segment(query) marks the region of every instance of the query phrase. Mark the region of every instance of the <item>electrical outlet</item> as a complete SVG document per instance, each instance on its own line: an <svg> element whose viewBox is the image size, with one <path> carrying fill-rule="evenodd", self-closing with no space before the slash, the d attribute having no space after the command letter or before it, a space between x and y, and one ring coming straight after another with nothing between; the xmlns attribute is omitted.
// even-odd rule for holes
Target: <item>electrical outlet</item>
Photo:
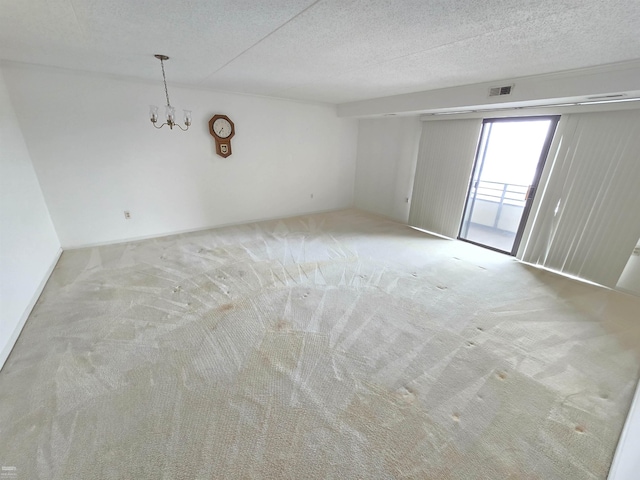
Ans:
<svg viewBox="0 0 640 480"><path fill-rule="evenodd" d="M124 216L126 220L127 218L127 220L131 218L130 212L128 211L124 211Z"/></svg>
<svg viewBox="0 0 640 480"><path fill-rule="evenodd" d="M409 197L405 197L405 203L409 203Z"/></svg>

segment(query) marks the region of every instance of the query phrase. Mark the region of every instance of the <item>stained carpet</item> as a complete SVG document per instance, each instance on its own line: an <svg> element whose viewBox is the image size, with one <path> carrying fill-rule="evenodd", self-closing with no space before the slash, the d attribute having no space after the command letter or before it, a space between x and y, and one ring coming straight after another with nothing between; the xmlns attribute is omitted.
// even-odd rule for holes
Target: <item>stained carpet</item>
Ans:
<svg viewBox="0 0 640 480"><path fill-rule="evenodd" d="M364 212L347 210L116 245L65 251L0 376L0 462L20 479L337 479L605 479L631 399L640 366L640 299L522 265L510 257L459 242L440 239Z"/></svg>

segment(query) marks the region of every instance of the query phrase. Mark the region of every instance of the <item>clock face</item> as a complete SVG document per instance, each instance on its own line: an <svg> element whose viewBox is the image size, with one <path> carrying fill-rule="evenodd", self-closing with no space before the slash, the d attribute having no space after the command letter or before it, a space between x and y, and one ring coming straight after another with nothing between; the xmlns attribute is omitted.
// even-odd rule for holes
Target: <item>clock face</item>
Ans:
<svg viewBox="0 0 640 480"><path fill-rule="evenodd" d="M226 138L230 136L232 132L232 128L230 122L224 118L217 118L213 124L213 130L218 137L222 138Z"/></svg>

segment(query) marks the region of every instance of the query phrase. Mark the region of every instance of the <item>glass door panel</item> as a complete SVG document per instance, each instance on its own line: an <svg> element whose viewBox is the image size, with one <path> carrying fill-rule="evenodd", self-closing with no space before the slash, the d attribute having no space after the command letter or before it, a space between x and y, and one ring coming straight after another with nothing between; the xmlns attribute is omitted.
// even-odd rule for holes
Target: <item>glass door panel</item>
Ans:
<svg viewBox="0 0 640 480"><path fill-rule="evenodd" d="M469 242L514 255L517 250L522 233L559 117L555 116L496 119L485 119L466 203L465 210L458 238Z"/></svg>

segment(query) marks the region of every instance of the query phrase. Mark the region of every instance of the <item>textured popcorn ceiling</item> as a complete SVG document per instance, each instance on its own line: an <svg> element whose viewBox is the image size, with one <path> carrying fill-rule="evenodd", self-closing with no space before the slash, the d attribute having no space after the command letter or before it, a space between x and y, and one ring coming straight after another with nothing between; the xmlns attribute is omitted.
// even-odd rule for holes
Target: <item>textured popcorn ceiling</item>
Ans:
<svg viewBox="0 0 640 480"><path fill-rule="evenodd" d="M151 55L160 52L172 57L167 68L169 81L232 91L338 103L369 98L573 69L640 58L640 3L636 0L404 0L316 0L138 0L0 0L0 55L1 59L159 80L159 64Z"/></svg>

